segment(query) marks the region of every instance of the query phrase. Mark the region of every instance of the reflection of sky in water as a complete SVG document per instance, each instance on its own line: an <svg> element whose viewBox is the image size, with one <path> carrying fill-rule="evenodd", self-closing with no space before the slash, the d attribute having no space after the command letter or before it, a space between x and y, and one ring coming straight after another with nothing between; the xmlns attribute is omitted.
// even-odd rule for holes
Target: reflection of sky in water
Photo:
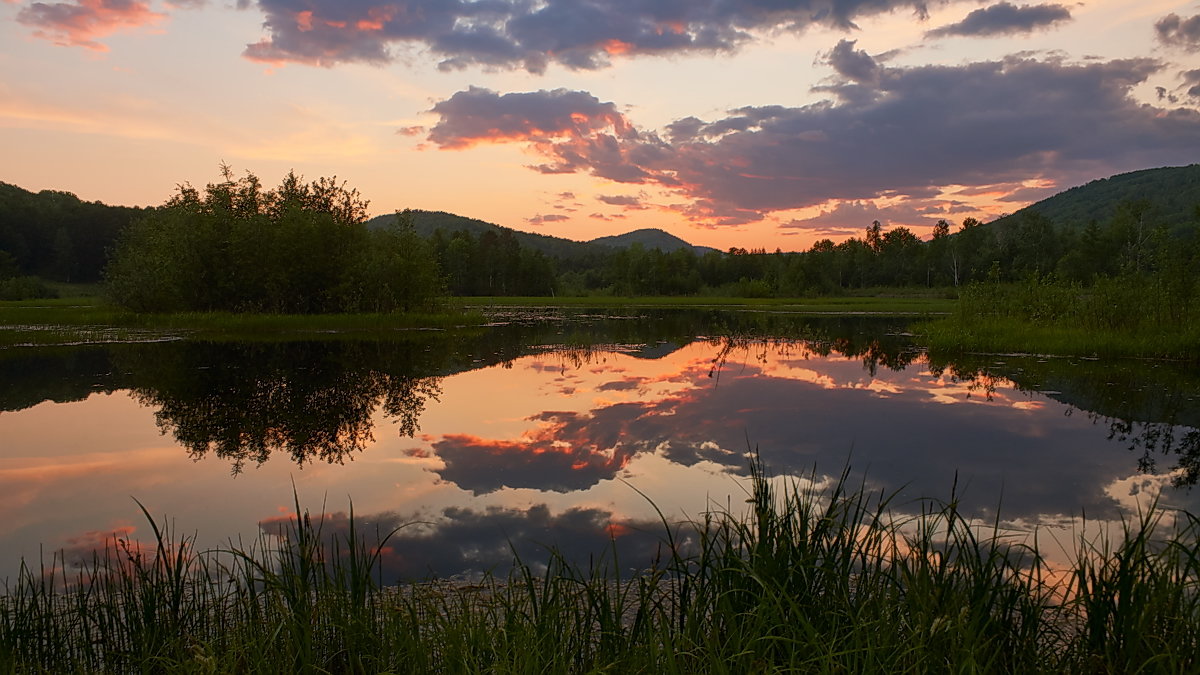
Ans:
<svg viewBox="0 0 1200 675"><path fill-rule="evenodd" d="M540 546L552 543L569 552L597 550L614 536L625 559L646 555L658 545L654 507L637 493L642 491L673 521L719 504L742 508L747 449L757 447L771 472L838 474L848 463L856 477L865 471L871 487L898 493L897 505L919 497L948 498L955 483L968 513L987 518L999 504L1003 517L1025 524L1054 521L1084 513L1091 519L1113 519L1164 484L1164 476L1140 475L1128 449L1108 439L1109 428L1043 395L1022 393L1002 381L989 393L915 364L904 370L865 369L861 360L812 355L798 345L754 345L732 351L718 364L719 345L697 342L673 351L658 349L653 360L624 353L545 354L518 358L509 364L453 375L442 380L440 402L428 404L415 439L399 436L393 423L377 411L373 441L343 465L313 462L300 467L280 455L231 479L228 461L212 456L193 461L155 426L154 412L121 393L0 414L0 487L2 574L11 574L19 555L36 561L40 546L86 551L110 532L149 536L133 497L186 533L198 533L202 546L216 546L239 536L248 538L291 511L293 481L306 508L331 512L330 531L341 527L350 500L357 515L385 529L418 519L435 523L401 530L386 553L390 571L410 575L502 566L509 558L511 541L524 556L538 559ZM1195 497L1184 491L1167 491L1165 501L1195 508Z"/></svg>

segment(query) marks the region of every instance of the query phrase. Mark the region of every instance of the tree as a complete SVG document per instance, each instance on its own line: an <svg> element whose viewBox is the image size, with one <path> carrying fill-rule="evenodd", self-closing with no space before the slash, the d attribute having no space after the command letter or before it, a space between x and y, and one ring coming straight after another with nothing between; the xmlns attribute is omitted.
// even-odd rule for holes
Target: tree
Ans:
<svg viewBox="0 0 1200 675"><path fill-rule="evenodd" d="M365 227L367 202L333 177L306 183L292 171L275 190L265 190L253 173L235 181L228 167L222 166L222 181L198 190L184 183L166 204L133 223L118 242L105 276L113 300L138 312L219 311L298 313L411 310L431 305L440 293L441 284L432 253L412 231L371 233Z"/></svg>

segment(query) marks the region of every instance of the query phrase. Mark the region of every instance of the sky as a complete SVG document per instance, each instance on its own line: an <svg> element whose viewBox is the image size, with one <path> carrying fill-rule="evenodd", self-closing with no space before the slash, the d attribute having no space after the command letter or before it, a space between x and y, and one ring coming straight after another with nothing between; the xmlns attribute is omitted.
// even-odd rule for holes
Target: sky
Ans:
<svg viewBox="0 0 1200 675"><path fill-rule="evenodd" d="M0 180L31 190L65 190L89 201L144 206L164 203L182 182L199 186L219 180L221 164L275 186L290 169L310 180L334 175L369 200L372 216L407 208L446 211L522 230L581 240L652 226L707 246L805 250L818 240L860 236L873 220L927 237L937 220L991 219L1068 188L1121 172L1200 162L1200 0L981 1L959 0L71 0L59 2L0 1Z"/></svg>

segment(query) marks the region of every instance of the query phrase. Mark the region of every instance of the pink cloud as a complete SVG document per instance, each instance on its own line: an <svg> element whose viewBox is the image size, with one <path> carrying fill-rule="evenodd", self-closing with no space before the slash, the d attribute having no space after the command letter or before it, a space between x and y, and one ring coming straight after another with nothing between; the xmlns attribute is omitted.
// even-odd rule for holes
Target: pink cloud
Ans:
<svg viewBox="0 0 1200 675"><path fill-rule="evenodd" d="M22 9L17 16L17 22L35 28L34 35L64 46L79 46L98 51L107 51L108 47L96 40L120 30L129 30L154 25L165 19L167 15L150 9L146 3L135 0L76 0L72 2L47 3L36 2Z"/></svg>
<svg viewBox="0 0 1200 675"><path fill-rule="evenodd" d="M942 195L958 188L1024 184L1033 179L1046 186L1077 184L1098 177L1144 168L1189 163L1200 149L1200 109L1165 110L1141 103L1131 90L1164 68L1152 58L1070 63L1054 58L1017 57L953 66L894 67L844 41L827 57L837 76L816 90L830 98L803 107L765 106L738 108L711 122L689 116L667 125L661 132L637 127L611 102L603 102L585 91L554 90L504 94L473 87L435 105L431 111L442 117L429 133L429 141L444 149L460 149L483 143L520 143L545 160L529 168L544 174L585 174L619 183L654 186L680 198L664 207L703 227L737 226L763 220L771 214L832 203L855 204L879 203L909 224L918 225L963 212L964 203ZM829 218L790 224L794 227L819 229L856 214L854 208L843 208ZM994 196L1027 201L1044 195L1044 191L1008 189ZM1056 91L1055 97L1029 97L1028 91ZM597 199L618 207L623 199L602 196Z"/></svg>

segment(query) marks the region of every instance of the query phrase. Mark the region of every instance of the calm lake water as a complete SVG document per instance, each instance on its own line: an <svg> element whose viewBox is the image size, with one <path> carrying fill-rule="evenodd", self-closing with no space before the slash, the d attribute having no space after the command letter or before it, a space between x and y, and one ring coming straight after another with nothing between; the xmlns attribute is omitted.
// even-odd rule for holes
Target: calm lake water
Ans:
<svg viewBox="0 0 1200 675"><path fill-rule="evenodd" d="M603 313L512 310L495 314L495 325L458 334L416 330L371 343L318 335L308 342L181 342L0 350L0 577L14 575L21 558L52 564L52 551L63 551L68 566L114 537L150 540L150 529L134 499L206 548L254 538L294 515L293 489L303 508L327 514L329 532L344 527L351 505L357 520L388 530L404 524L385 552L386 577L396 580L503 570L515 550L528 560L542 560L549 544L580 561L615 541L629 567L643 567L661 540L656 508L674 522L717 508L743 509L749 451L757 448L771 473L827 480L848 468L852 482L891 494L897 509L919 510L919 498L959 498L967 513L1024 531L1037 529L1069 542L1082 514L1091 522L1116 521L1150 500L1200 513L1195 484L1200 466L1200 371L1169 363L985 355L951 361L922 353L907 339L903 320L863 318L821 320L771 312L631 310Z"/></svg>

